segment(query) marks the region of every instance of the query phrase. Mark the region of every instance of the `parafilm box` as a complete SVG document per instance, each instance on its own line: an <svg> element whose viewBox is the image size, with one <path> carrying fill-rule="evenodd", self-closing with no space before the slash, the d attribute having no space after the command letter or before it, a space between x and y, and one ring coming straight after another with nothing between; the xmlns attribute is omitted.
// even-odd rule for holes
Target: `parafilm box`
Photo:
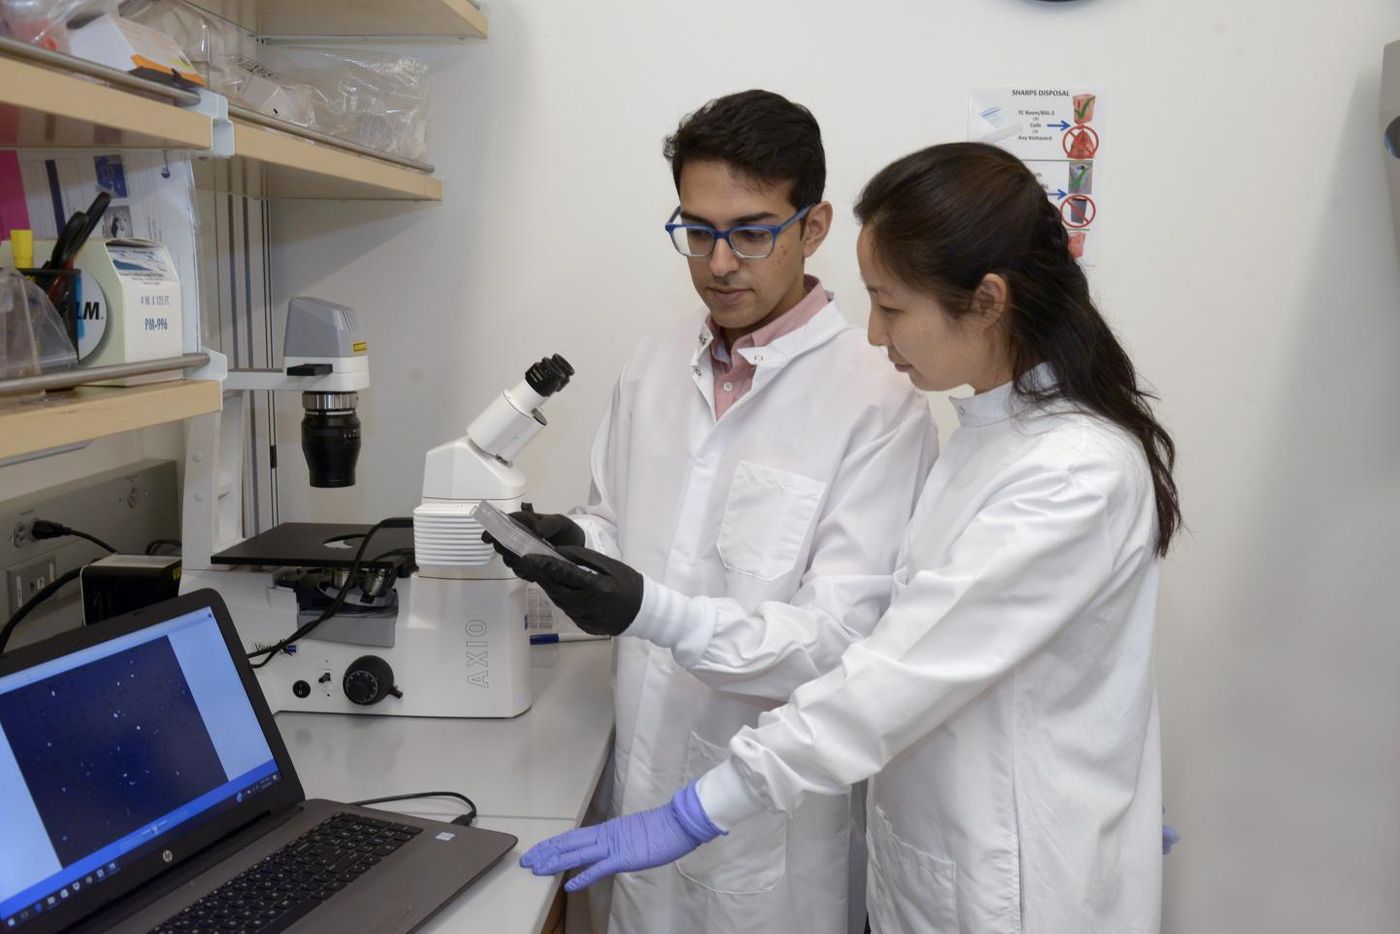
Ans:
<svg viewBox="0 0 1400 934"><path fill-rule="evenodd" d="M165 245L151 241L114 239L87 243L79 252L76 264L83 271L83 328L80 334L80 367L133 363L179 356L183 351L181 286L173 259ZM123 385L181 377L180 370L119 381Z"/></svg>

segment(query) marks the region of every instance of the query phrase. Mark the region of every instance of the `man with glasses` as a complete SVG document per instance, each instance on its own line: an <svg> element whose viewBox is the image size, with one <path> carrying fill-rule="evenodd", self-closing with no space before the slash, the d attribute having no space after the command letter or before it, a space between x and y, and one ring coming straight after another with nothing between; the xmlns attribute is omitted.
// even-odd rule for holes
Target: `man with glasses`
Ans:
<svg viewBox="0 0 1400 934"><path fill-rule="evenodd" d="M937 447L926 404L843 317L829 293L803 269L828 234L833 212L823 197L825 162L819 127L808 110L770 92L750 91L713 100L684 120L665 146L681 201L665 226L708 312L681 320L642 341L622 373L593 451L591 504L572 516L515 514L568 556L598 570L579 586L506 556L521 575L535 580L586 630L624 636L615 642L616 739L611 789L600 792L606 817L665 804L676 788L723 760L731 736L836 664L847 646L868 634L888 605L897 550ZM618 934L799 931L803 934L842 934L863 929L863 868L850 860L850 801L813 795L795 815L758 818L674 864L614 879L608 931Z"/></svg>

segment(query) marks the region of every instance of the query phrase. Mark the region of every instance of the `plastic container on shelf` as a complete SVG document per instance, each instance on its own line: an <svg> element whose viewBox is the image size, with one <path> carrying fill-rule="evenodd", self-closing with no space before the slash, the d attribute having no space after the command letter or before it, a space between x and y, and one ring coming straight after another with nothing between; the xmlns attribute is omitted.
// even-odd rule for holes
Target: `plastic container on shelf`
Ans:
<svg viewBox="0 0 1400 934"><path fill-rule="evenodd" d="M78 22L103 13L115 13L121 0L0 0L0 34L53 51L70 52L68 27L70 23Z"/></svg>
<svg viewBox="0 0 1400 934"><path fill-rule="evenodd" d="M46 373L70 369L76 364L76 352L61 317L41 288L13 269L0 268L0 381L41 375Z"/></svg>

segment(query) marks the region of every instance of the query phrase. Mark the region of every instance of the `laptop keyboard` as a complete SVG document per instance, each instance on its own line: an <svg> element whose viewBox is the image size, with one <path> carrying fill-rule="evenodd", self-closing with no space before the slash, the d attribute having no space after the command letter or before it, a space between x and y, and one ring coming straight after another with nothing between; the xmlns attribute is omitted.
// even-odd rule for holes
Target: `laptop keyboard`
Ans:
<svg viewBox="0 0 1400 934"><path fill-rule="evenodd" d="M339 812L154 928L152 934L208 932L235 934L242 932L273 932L283 931L422 831L419 827Z"/></svg>

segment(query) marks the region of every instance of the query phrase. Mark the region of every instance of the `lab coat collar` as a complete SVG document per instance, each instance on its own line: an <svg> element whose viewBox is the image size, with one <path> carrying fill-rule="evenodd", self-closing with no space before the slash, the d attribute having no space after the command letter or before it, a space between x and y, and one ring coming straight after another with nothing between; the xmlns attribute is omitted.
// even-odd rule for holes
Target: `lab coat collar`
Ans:
<svg viewBox="0 0 1400 934"><path fill-rule="evenodd" d="M1024 412L1032 403L1017 391L1014 379L986 392L967 397L950 397L951 402L958 416L960 425L966 427L979 427L1007 420ZM1053 368L1049 363L1041 363L1028 372L1025 377L1028 386L1035 389L1045 389L1053 387L1057 382Z"/></svg>
<svg viewBox="0 0 1400 934"><path fill-rule="evenodd" d="M821 346L841 332L849 325L833 298L808 323L789 333L782 335L764 346L738 349L737 353L750 363L761 369L765 367L777 367L815 348ZM689 364L693 370L699 367L715 337L706 321L702 321L699 331L697 347Z"/></svg>

